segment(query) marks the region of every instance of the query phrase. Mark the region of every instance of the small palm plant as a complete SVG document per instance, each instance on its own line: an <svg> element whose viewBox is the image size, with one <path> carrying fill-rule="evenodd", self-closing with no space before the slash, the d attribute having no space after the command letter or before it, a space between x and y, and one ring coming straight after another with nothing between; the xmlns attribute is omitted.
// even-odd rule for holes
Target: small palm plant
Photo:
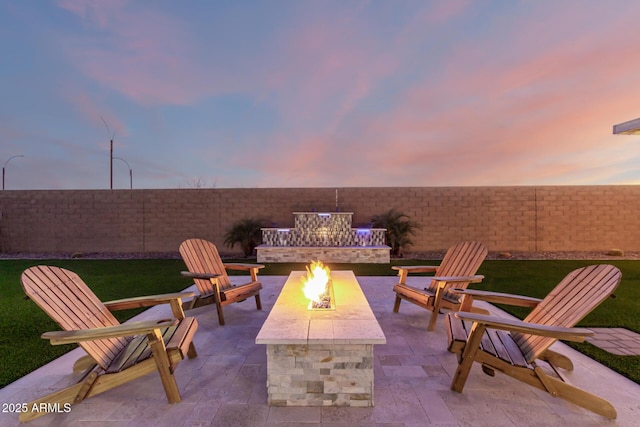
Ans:
<svg viewBox="0 0 640 427"><path fill-rule="evenodd" d="M385 236L387 243L391 248L390 255L398 257L403 257L402 249L413 244L410 236L415 235L417 229L421 228L419 223L410 220L409 216L394 209L381 214L375 215L371 218L373 228L386 228Z"/></svg>
<svg viewBox="0 0 640 427"><path fill-rule="evenodd" d="M226 233L224 242L226 246L232 248L239 242L245 258L251 257L254 253L255 249L261 241L262 234L260 229L264 227L264 221L260 219L250 218L236 221Z"/></svg>

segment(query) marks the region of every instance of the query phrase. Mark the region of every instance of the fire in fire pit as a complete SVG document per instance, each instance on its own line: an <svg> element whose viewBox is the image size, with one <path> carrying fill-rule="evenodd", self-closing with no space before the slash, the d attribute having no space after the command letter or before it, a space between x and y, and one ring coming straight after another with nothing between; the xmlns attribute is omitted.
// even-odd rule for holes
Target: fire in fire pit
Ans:
<svg viewBox="0 0 640 427"><path fill-rule="evenodd" d="M308 309L332 309L332 283L329 268L323 265L322 261L312 261L311 265L306 267L307 274L301 278L304 295L310 301Z"/></svg>

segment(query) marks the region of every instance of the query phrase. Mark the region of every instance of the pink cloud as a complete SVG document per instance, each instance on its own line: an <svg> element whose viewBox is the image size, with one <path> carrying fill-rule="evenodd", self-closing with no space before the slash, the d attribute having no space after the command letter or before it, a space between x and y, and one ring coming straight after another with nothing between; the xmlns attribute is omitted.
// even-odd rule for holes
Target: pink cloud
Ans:
<svg viewBox="0 0 640 427"><path fill-rule="evenodd" d="M599 177L616 172L611 165L598 166L597 157L613 140L609 130L613 123L633 118L638 109L638 97L627 88L637 86L640 67L634 43L639 35L627 13L598 28L599 7L574 9L575 4L554 6L551 16L548 6L528 6L526 16L495 15L496 28L479 39L466 39L449 49L437 38L440 28L473 12L474 3L465 1L430 4L419 10L406 26L389 38L378 37L375 26L360 19L361 8L352 8L342 15L314 10L298 18L300 23L278 28L253 56L221 53L221 58L200 59L199 45L180 19L149 10L141 11L127 3L67 2L65 8L105 33L87 43L80 40L70 44L70 55L88 76L142 104L189 104L223 92L241 92L276 110L280 121L278 132L256 136L259 155L249 157L230 143L222 147L229 165L249 169L269 177L270 185L471 185L521 184L574 180L586 172ZM446 52L427 59L421 47L428 41ZM86 111L96 111L90 100L79 96L74 102ZM375 98L390 80L398 93ZM367 110L367 103L384 102L380 109Z"/></svg>
<svg viewBox="0 0 640 427"><path fill-rule="evenodd" d="M521 62L505 63L499 58L483 58L483 52L463 47L443 65L444 72L438 77L408 91L399 107L384 117L379 117L371 136L380 141L388 140L394 149L378 152L374 161L380 164L386 159L420 180L415 184L426 185L429 181L454 185L476 184L531 183L552 177L570 179L582 169L583 151L599 151L606 147L614 117L630 103L617 81L631 79L640 67L639 61L626 60L624 65L618 66L619 58L635 58L633 38L623 38L612 32L613 36L605 39L584 37L534 52L529 50ZM511 38L509 45L520 47L527 44ZM574 156L576 160L562 161L563 156Z"/></svg>
<svg viewBox="0 0 640 427"><path fill-rule="evenodd" d="M92 79L129 97L142 104L187 104L202 97L211 87L205 71L194 59L198 54L191 49L194 44L186 29L186 23L151 8L137 8L136 4L123 0L115 2L100 2L67 0L60 3L61 7L81 17L90 34L82 39L66 40L65 45L69 57Z"/></svg>

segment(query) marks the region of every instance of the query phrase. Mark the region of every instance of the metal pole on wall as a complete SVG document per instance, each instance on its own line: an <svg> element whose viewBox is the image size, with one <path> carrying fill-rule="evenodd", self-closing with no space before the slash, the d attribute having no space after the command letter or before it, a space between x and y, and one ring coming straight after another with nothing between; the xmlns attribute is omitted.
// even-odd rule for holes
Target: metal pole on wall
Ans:
<svg viewBox="0 0 640 427"><path fill-rule="evenodd" d="M14 155L5 161L5 162L2 169L2 190L5 190L5 169L10 160L17 157L24 157L24 155Z"/></svg>

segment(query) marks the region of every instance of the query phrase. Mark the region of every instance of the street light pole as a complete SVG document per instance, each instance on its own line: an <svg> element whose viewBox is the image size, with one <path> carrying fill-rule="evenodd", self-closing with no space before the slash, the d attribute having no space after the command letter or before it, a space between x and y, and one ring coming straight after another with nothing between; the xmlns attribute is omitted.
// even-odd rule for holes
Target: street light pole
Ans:
<svg viewBox="0 0 640 427"><path fill-rule="evenodd" d="M9 162L11 160L14 158L19 157L24 157L24 155L14 155L5 161L5 162L2 169L2 190L5 190L5 170L6 166Z"/></svg>
<svg viewBox="0 0 640 427"><path fill-rule="evenodd" d="M104 124L106 128L108 133L111 134L110 143L110 189L113 189L113 158L114 160L113 153L113 140L115 136L115 130L112 135L109 127L107 123L101 115L100 117Z"/></svg>
<svg viewBox="0 0 640 427"><path fill-rule="evenodd" d="M124 162L127 166L129 168L130 182L130 189L132 189L132 170L129 164L125 159L118 157L112 157L112 159L120 160Z"/></svg>

